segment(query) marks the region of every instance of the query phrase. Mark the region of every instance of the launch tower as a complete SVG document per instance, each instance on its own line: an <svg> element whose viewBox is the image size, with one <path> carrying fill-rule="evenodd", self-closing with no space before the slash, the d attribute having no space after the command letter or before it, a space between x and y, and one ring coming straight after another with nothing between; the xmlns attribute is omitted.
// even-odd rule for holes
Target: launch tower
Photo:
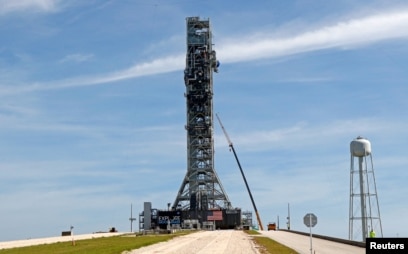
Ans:
<svg viewBox="0 0 408 254"><path fill-rule="evenodd" d="M186 89L186 94L187 122L185 127L187 132L187 171L179 190L176 198L173 204L173 209L195 211L204 211L216 209L231 209L231 204L218 176L214 167L214 145L213 132L214 128L213 109L213 72L217 72L218 64L216 57L216 53L212 48L212 35L209 20L202 20L198 17L189 17L186 19L187 27L187 43L186 66L184 73L184 78Z"/></svg>

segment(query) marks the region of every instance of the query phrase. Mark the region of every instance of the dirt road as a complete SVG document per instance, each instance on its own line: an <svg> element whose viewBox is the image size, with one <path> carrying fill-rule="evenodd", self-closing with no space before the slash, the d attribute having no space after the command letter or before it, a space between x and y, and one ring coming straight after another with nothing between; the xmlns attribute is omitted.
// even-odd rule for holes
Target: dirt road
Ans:
<svg viewBox="0 0 408 254"><path fill-rule="evenodd" d="M250 236L242 231L236 230L220 230L216 231L199 231L199 232L175 238L169 241L156 244L128 252L124 252L127 254L143 254L151 253L182 254L232 254L230 253L239 254L257 254L259 253Z"/></svg>

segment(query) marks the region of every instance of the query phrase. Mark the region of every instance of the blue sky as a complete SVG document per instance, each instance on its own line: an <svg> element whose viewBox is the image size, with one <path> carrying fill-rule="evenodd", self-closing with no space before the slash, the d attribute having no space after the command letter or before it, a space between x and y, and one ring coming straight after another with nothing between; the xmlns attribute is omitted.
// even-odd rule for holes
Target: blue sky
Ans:
<svg viewBox="0 0 408 254"><path fill-rule="evenodd" d="M186 172L185 89L183 78L185 51L185 18L191 16L211 19L214 47L221 65L214 77L214 111L218 112L235 146L264 224L275 221L279 215L281 227L286 223L287 203L291 204L292 228L301 231L309 231L303 224L303 216L311 211L319 217L314 233L344 238L348 237L350 162L349 143L360 134L371 141L384 236L408 236L407 200L408 130L408 74L406 70L408 58L408 4L401 0L357 0L325 1L321 0L255 1L204 1L170 0L165 1L129 0L114 1L0 0L0 220L1 224L0 241L60 235L72 225L77 234L104 231L113 226L122 231L130 230L129 216L131 202L137 215L142 209L144 201L151 201L156 208L166 208L168 202L173 202ZM215 163L217 172L233 206L253 210L240 173L220 127L215 125Z"/></svg>

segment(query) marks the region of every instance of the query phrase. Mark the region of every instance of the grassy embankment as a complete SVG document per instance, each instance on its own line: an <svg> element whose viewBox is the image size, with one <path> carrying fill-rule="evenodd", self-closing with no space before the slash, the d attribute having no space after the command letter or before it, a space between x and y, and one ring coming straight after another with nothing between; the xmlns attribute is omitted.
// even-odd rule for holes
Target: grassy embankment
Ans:
<svg viewBox="0 0 408 254"><path fill-rule="evenodd" d="M262 236L259 232L252 230L247 230L246 233L250 235L254 235L253 240L254 240L256 244L260 246L259 251L263 254L296 254L297 252L292 249L273 240L267 237Z"/></svg>
<svg viewBox="0 0 408 254"><path fill-rule="evenodd" d="M71 242L62 242L50 244L45 244L34 246L0 250L0 254L31 254L35 253L42 254L69 254L73 253L78 254L119 254L125 251L139 248L160 242L167 241L175 237L190 233L192 231L185 231L173 234L152 235L136 236L138 237L130 236L121 236L107 237L76 241L74 247Z"/></svg>

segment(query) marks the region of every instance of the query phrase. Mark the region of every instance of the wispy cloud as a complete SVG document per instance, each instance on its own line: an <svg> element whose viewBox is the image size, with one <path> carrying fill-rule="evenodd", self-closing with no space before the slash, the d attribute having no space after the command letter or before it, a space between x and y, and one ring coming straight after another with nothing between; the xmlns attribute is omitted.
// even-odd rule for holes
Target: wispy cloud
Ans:
<svg viewBox="0 0 408 254"><path fill-rule="evenodd" d="M24 86L2 87L2 91L0 93L4 95L23 92L29 92L45 90L49 90L73 87L86 86L109 83L115 82L132 78L170 72L182 69L184 66L184 55L177 55L158 59L135 65L129 68L101 75L80 77L50 82L35 83Z"/></svg>
<svg viewBox="0 0 408 254"><path fill-rule="evenodd" d="M76 53L78 54L71 54L66 56L59 61L59 63L73 62L78 63L85 62L90 60L95 56L91 54L82 54Z"/></svg>
<svg viewBox="0 0 408 254"><path fill-rule="evenodd" d="M260 39L258 31L256 36L249 36L249 39L244 40L230 39L220 43L217 52L218 58L224 63L231 63L248 61L267 58L279 57L324 49L353 47L370 44L392 39L408 38L408 10L405 11L393 12L340 22L334 25L324 27L290 37L284 38L269 38L266 36ZM21 87L2 87L3 94L55 89L102 84L144 76L166 73L183 69L185 64L185 54L181 53L167 56L142 63L138 63L126 69L100 75L80 77L50 82L51 83L36 83ZM48 6L52 6L54 2L49 0L38 1L23 1L26 5L33 4ZM68 60L86 60L87 56L77 55L72 55ZM268 35L269 31L265 31L262 34Z"/></svg>
<svg viewBox="0 0 408 254"><path fill-rule="evenodd" d="M235 143L240 145L242 149L256 151L272 149L284 149L290 150L303 149L306 147L327 145L327 142L333 143L338 140L352 139L359 135L378 135L378 133L389 133L386 137L395 137L401 135L406 129L406 123L402 122L390 122L375 118L363 118L359 119L346 119L320 124L300 122L286 128L270 130L271 129L262 130L258 130L254 132L235 134L230 134ZM226 146L220 142L219 146ZM217 140L222 140L222 137L218 137Z"/></svg>
<svg viewBox="0 0 408 254"><path fill-rule="evenodd" d="M261 38L258 32L256 36L250 37L245 41L234 39L234 43L228 43L221 45L217 53L222 61L228 63L283 56L324 49L354 47L374 43L385 40L401 38L408 38L408 10L397 12L393 12L376 15L340 22L334 25L326 26L288 38L272 38L268 37L268 31L264 32Z"/></svg>
<svg viewBox="0 0 408 254"><path fill-rule="evenodd" d="M29 11L52 12L56 10L57 6L58 0L0 0L0 14L5 14L14 12Z"/></svg>

